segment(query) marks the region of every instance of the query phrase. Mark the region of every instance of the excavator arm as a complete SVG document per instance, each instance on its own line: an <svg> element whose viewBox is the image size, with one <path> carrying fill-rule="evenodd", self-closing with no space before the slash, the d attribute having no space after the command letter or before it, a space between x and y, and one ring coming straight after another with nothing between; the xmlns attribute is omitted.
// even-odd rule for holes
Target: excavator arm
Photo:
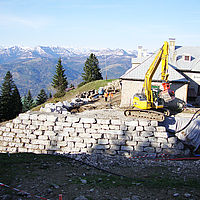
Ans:
<svg viewBox="0 0 200 200"><path fill-rule="evenodd" d="M144 87L145 95L147 99L147 102L150 103L150 102L153 103L153 95L151 85L152 87L152 80L153 76L155 73L162 59L162 63L161 80L165 83L169 82L168 81L168 75L169 77L168 70L168 42L164 42L164 44L160 50L159 51L149 68L145 75Z"/></svg>

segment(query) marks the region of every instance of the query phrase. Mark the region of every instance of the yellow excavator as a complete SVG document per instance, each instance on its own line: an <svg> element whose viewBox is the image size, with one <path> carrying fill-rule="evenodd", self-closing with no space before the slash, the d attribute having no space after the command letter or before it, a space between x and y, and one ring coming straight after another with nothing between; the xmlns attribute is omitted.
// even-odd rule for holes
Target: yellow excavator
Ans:
<svg viewBox="0 0 200 200"><path fill-rule="evenodd" d="M170 89L170 85L168 81L168 55L169 47L168 42L165 41L163 46L160 49L145 75L145 78L142 93L136 93L133 98L133 105L134 109L128 109L124 111L125 116L129 116L138 118L142 118L152 120L163 121L165 115L170 115L170 113L168 109L164 108L164 103L173 100L175 96L173 91ZM152 86L152 79L161 61L162 61L161 79L162 81L162 89L160 89L160 86Z"/></svg>

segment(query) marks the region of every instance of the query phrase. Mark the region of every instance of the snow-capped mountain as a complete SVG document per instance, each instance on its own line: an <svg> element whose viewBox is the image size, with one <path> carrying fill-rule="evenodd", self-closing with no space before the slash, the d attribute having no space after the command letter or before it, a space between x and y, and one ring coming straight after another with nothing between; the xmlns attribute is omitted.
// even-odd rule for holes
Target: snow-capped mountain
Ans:
<svg viewBox="0 0 200 200"><path fill-rule="evenodd" d="M1 84L3 78L8 70L13 74L13 78L18 87L21 95L25 95L30 88L34 97L42 88L46 89L50 87L52 79L52 77L55 73L55 67L59 58L63 59L62 60L62 64L65 69L65 72L68 79L69 84L72 83L76 85L81 82L81 74L83 71L84 63L91 53L94 53L97 57L99 61L99 66L102 70L102 75L105 77L106 72L109 79L114 78L119 78L125 71L131 67L131 58L136 57L137 51L133 50L113 49L100 49L78 48L55 47L45 46L39 46L32 48L26 47L15 46L11 47L0 47L0 77L1 75L0 84Z"/></svg>

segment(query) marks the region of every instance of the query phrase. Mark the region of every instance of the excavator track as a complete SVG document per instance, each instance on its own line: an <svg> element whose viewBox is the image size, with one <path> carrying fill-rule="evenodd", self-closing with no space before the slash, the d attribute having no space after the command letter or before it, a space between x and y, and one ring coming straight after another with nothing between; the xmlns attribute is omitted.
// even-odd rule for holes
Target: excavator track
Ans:
<svg viewBox="0 0 200 200"><path fill-rule="evenodd" d="M164 121L165 117L165 114L164 113L151 110L145 110L137 109L133 108L135 109L128 109L124 111L124 115L128 117L130 117L142 119L153 120L161 122Z"/></svg>

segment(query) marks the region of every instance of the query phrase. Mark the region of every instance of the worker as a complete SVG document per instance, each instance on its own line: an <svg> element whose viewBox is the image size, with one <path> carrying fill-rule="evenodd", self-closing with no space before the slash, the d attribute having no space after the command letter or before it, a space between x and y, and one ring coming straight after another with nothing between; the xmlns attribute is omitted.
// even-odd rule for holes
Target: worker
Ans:
<svg viewBox="0 0 200 200"><path fill-rule="evenodd" d="M110 102L111 102L113 95L113 93L111 91L109 94L110 98Z"/></svg>
<svg viewBox="0 0 200 200"><path fill-rule="evenodd" d="M104 98L107 103L108 93L106 90L104 93Z"/></svg>

